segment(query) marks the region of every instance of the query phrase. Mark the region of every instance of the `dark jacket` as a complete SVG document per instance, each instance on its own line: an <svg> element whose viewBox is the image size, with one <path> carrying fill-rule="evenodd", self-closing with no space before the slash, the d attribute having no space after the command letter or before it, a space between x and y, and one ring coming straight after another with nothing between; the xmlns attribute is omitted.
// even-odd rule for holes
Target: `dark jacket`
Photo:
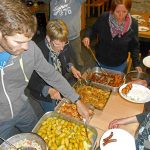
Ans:
<svg viewBox="0 0 150 150"><path fill-rule="evenodd" d="M120 65L126 61L128 56L128 53L130 50L133 61L133 64L135 67L140 65L140 63L138 59L139 44L138 39L138 24L136 20L132 18L132 23L130 29L121 37L115 36L113 39L110 31L109 22L109 12L105 13L100 17L97 20L93 26L85 31L85 37L89 37L91 38L95 36L98 36L98 42L95 48L96 56L99 62L102 64L107 65L105 66L115 67Z"/></svg>
<svg viewBox="0 0 150 150"><path fill-rule="evenodd" d="M39 100L48 101L52 100L51 99L49 95L50 94L48 94L45 96L42 92L43 88L46 87L47 87L47 93L48 91L48 89L49 85L34 71L29 82L28 87L30 91L30 94L35 98ZM68 45L64 47L64 50L60 53L59 57L58 57L61 63L62 71L62 75L65 76L66 72L68 72L70 65L69 67L70 63L70 56L69 52L70 46ZM50 55L51 55L50 51L46 45L45 41L41 41L38 45L47 61L51 64L52 64L52 60L50 59Z"/></svg>
<svg viewBox="0 0 150 150"><path fill-rule="evenodd" d="M139 128L137 132L137 134L135 138L136 148L136 150L149 150L150 148L150 142L149 138L150 134L150 112L145 112L147 113L141 113L143 114L136 115L137 119L140 124Z"/></svg>

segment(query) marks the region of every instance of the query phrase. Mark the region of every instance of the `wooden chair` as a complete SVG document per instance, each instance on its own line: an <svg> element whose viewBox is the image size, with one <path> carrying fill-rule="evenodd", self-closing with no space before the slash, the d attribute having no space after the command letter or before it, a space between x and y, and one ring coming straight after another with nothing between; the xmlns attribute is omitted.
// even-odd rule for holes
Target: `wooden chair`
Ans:
<svg viewBox="0 0 150 150"><path fill-rule="evenodd" d="M129 52L128 52L127 65L127 73L129 73L131 71L132 63L131 53ZM141 59L141 53L139 53L139 59Z"/></svg>
<svg viewBox="0 0 150 150"><path fill-rule="evenodd" d="M129 73L131 69L132 63L131 53L129 52L128 52L127 65L127 73Z"/></svg>
<svg viewBox="0 0 150 150"><path fill-rule="evenodd" d="M109 6L111 2L111 0L104 0L104 7L105 11L108 11L109 10Z"/></svg>
<svg viewBox="0 0 150 150"><path fill-rule="evenodd" d="M87 0L87 3L84 5L86 5L86 9L87 17L90 17L91 15L91 7L92 9L92 14L96 13L95 12L96 7L98 10L98 15L99 17L101 13L101 9L103 14L104 10L104 0Z"/></svg>

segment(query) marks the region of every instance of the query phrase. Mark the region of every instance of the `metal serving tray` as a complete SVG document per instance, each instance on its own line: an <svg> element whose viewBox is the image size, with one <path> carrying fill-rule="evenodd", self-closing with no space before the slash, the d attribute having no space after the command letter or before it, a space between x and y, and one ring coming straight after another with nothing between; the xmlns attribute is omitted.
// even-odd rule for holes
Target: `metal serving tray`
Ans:
<svg viewBox="0 0 150 150"><path fill-rule="evenodd" d="M42 124L46 119L56 117L64 120L67 121L74 123L78 125L84 125L84 123L80 121L78 121L74 119L63 115L53 111L49 112L48 112L44 114L35 126L32 131L32 132L37 133ZM91 126L87 124L87 129L91 131L93 134L92 139L89 140L92 142L92 146L91 150L94 150L96 146L96 142L98 134L96 128Z"/></svg>
<svg viewBox="0 0 150 150"><path fill-rule="evenodd" d="M125 74L122 72L109 69L102 68L109 74L110 73L117 74L121 75L123 79L123 82L124 83L120 84L120 86L116 87L111 86L107 84L97 83L99 82L89 81L92 82L94 84L99 85L103 85L103 86L112 90L112 92L116 92L114 93L118 92L119 88L119 87L123 84L125 83ZM87 77L89 74L96 73L102 73L100 68L99 67L95 67L91 69L89 69L87 70L84 75L84 77L87 81Z"/></svg>
<svg viewBox="0 0 150 150"><path fill-rule="evenodd" d="M72 116L65 114L64 114L60 112L61 110L60 111L61 107L64 107L62 106L66 104L69 103L69 102L62 101L61 100L55 108L55 111L68 117L74 118L76 120L81 120L81 118L76 118ZM70 103L71 103L72 102L70 102Z"/></svg>
<svg viewBox="0 0 150 150"><path fill-rule="evenodd" d="M103 107L99 108L101 107L97 107L93 105L88 103L89 107L91 105L97 109L102 110L103 110L107 103L109 98L110 98L111 92L112 94L112 89L104 85L100 84L95 84L95 83L88 80L80 80L82 81L77 81L74 85L73 87L76 89L76 88L81 87L86 85L89 86L94 87L98 89L100 89L104 91L109 92L109 95L105 102L102 104L104 104Z"/></svg>
<svg viewBox="0 0 150 150"><path fill-rule="evenodd" d="M72 103L70 101L65 98L63 98L63 100L59 102L57 106L55 107L55 111L61 114L63 113L60 112L61 107L67 103ZM91 110L90 119L91 120L94 114L94 110L95 108L94 107L90 105L86 105L89 110L90 112ZM83 121L83 120L82 116L81 118L76 118L72 116L66 114L62 114L64 115L68 117L74 118L76 120Z"/></svg>

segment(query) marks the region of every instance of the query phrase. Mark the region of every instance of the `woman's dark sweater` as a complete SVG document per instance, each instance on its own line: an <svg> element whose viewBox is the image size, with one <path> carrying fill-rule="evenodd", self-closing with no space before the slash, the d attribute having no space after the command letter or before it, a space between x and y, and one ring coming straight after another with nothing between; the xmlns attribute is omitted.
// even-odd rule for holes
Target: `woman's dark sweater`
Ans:
<svg viewBox="0 0 150 150"><path fill-rule="evenodd" d="M100 17L97 20L93 26L85 31L85 37L89 37L92 39L93 37L97 37L98 38L98 42L95 48L96 56L98 60L100 63L111 67L115 67L120 65L126 61L128 56L128 52L131 52L131 56L133 60L133 65L136 67L140 65L140 63L138 57L139 48L138 35L138 24L136 20L132 18L132 21L130 29L121 37L115 36L113 39L110 31L109 22L109 12L105 13Z"/></svg>

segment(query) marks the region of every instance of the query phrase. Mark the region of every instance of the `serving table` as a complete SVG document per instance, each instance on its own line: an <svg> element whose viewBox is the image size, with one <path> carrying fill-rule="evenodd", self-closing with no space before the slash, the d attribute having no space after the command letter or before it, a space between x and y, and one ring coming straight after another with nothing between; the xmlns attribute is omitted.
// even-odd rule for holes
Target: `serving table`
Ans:
<svg viewBox="0 0 150 150"><path fill-rule="evenodd" d="M146 21L138 24L140 25L138 26L144 26L149 28L150 29L150 22L148 22L149 16L150 18L150 13L145 13L135 12L131 12L132 15L140 15L142 20L143 19ZM140 32L139 33L139 37L142 38L150 38L150 30L149 31L143 32L144 31Z"/></svg>
<svg viewBox="0 0 150 150"><path fill-rule="evenodd" d="M93 117L90 121L90 125L94 126L97 130L98 131L97 146L99 146L99 142L100 138L103 134L104 132L108 130L108 126L111 121L115 119L128 117L131 116L141 113L142 113L144 105L142 104L138 104L127 101L121 97L118 93L112 93L105 107L102 111L96 109L94 112L95 112L94 116ZM124 129L130 133L134 136L138 127L139 124L137 123L133 123L135 124L124 125L120 126L120 128Z"/></svg>

